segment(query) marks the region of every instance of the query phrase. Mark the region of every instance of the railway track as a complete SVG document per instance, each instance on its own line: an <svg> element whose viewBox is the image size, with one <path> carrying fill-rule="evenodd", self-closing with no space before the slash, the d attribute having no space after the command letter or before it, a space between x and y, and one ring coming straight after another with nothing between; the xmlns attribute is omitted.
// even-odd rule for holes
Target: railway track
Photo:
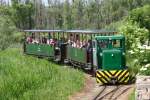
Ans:
<svg viewBox="0 0 150 100"><path fill-rule="evenodd" d="M115 100L119 99L120 96L124 93L128 91L129 88L130 90L131 86L123 85L119 85L117 86L104 86L95 97L93 100Z"/></svg>

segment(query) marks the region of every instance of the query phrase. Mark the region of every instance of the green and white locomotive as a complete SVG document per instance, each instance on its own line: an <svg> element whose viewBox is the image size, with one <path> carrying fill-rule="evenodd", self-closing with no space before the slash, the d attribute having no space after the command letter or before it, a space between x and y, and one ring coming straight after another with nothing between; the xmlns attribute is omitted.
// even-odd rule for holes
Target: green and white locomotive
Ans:
<svg viewBox="0 0 150 100"><path fill-rule="evenodd" d="M113 31L99 30L24 30L25 34L24 51L24 53L32 55L34 55L42 57L47 57L53 59L54 61L72 64L74 66L80 66L81 68L91 70L95 72L97 82L103 84L128 83L129 81L129 72L127 66L126 68L125 51L125 37L122 35L118 35L117 32Z"/></svg>
<svg viewBox="0 0 150 100"><path fill-rule="evenodd" d="M122 35L115 35L113 36L98 36L95 38L96 44L95 46L96 50L94 54L95 56L95 58L93 58L96 62L95 61L94 65L97 66L96 77L97 82L100 83L107 84L124 83L128 83L129 81L129 72L127 67L126 67L125 50L125 37Z"/></svg>

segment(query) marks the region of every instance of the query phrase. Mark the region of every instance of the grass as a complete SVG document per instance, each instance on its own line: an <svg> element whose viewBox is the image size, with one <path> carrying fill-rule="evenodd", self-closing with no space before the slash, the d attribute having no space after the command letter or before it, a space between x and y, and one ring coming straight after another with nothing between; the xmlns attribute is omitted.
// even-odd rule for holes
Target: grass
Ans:
<svg viewBox="0 0 150 100"><path fill-rule="evenodd" d="M129 96L129 100L135 100L135 89Z"/></svg>
<svg viewBox="0 0 150 100"><path fill-rule="evenodd" d="M60 66L46 60L40 59L34 57L28 56L23 54L21 50L17 49L11 49L0 52L0 100L38 100L65 100L69 98L67 97L77 91L81 90L84 84L84 77L83 73L79 71L74 69L66 68Z"/></svg>

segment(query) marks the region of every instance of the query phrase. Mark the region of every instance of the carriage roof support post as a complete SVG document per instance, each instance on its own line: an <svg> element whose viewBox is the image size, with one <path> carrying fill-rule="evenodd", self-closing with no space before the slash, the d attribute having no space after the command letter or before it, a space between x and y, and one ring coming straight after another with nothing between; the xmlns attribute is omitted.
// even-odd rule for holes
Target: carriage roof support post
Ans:
<svg viewBox="0 0 150 100"><path fill-rule="evenodd" d="M39 43L41 43L41 39L40 36L41 38L41 33L39 31L39 38L38 36L39 40Z"/></svg>
<svg viewBox="0 0 150 100"><path fill-rule="evenodd" d="M67 35L67 40L71 39L70 38L68 33L66 33Z"/></svg>
<svg viewBox="0 0 150 100"><path fill-rule="evenodd" d="M58 37L58 41L59 39L59 32L57 33Z"/></svg>
<svg viewBox="0 0 150 100"><path fill-rule="evenodd" d="M63 33L63 39L64 37L64 31Z"/></svg>
<svg viewBox="0 0 150 100"><path fill-rule="evenodd" d="M55 37L55 36L54 32L52 32L53 36L54 39Z"/></svg>
<svg viewBox="0 0 150 100"><path fill-rule="evenodd" d="M82 44L83 42L83 35L82 33L81 40L82 38Z"/></svg>
<svg viewBox="0 0 150 100"><path fill-rule="evenodd" d="M24 32L24 41L23 50L24 54L26 52L25 47L26 49L26 41L27 35L26 37L26 32Z"/></svg>
<svg viewBox="0 0 150 100"><path fill-rule="evenodd" d="M48 34L48 39L51 39L51 35L49 31Z"/></svg>
<svg viewBox="0 0 150 100"><path fill-rule="evenodd" d="M92 38L93 38L91 33L91 46L92 44L91 49L91 71L94 72L93 63L93 45ZM94 74L93 73L93 75L94 75Z"/></svg>
<svg viewBox="0 0 150 100"><path fill-rule="evenodd" d="M85 40L87 41L88 40L87 37L87 33L85 36Z"/></svg>

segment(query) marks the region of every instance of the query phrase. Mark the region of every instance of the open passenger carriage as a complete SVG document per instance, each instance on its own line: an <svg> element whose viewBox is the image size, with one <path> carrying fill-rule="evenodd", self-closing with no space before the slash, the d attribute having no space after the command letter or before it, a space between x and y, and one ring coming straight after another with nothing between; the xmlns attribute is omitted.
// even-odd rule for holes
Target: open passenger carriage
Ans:
<svg viewBox="0 0 150 100"><path fill-rule="evenodd" d="M114 31L98 30L68 30L64 32L67 33L69 44L67 46L67 56L65 60L67 62L69 62L75 65L75 66L79 66L84 68L85 69L94 70L94 69L97 65L97 57L95 56L96 50L95 45L94 47L95 43L95 36L110 36L115 34L118 33Z"/></svg>
<svg viewBox="0 0 150 100"><path fill-rule="evenodd" d="M59 54L60 49L55 48L58 47L60 43L61 37L63 33L63 31L61 30L24 30L25 34L24 50L25 53L27 54L34 55L42 57L46 57L53 58L55 60L59 59L58 58L58 55L61 55ZM59 58L60 60L60 57Z"/></svg>
<svg viewBox="0 0 150 100"><path fill-rule="evenodd" d="M97 30L56 30L24 30L25 34L24 51L27 54L35 55L37 56L48 57L52 58L56 61L59 62L59 61L67 63L70 63L78 66L82 66L85 69L92 69L93 71L93 66L97 66L96 62L95 51L95 47L93 46L95 43L95 36L108 36L116 34L118 32L113 31Z"/></svg>

